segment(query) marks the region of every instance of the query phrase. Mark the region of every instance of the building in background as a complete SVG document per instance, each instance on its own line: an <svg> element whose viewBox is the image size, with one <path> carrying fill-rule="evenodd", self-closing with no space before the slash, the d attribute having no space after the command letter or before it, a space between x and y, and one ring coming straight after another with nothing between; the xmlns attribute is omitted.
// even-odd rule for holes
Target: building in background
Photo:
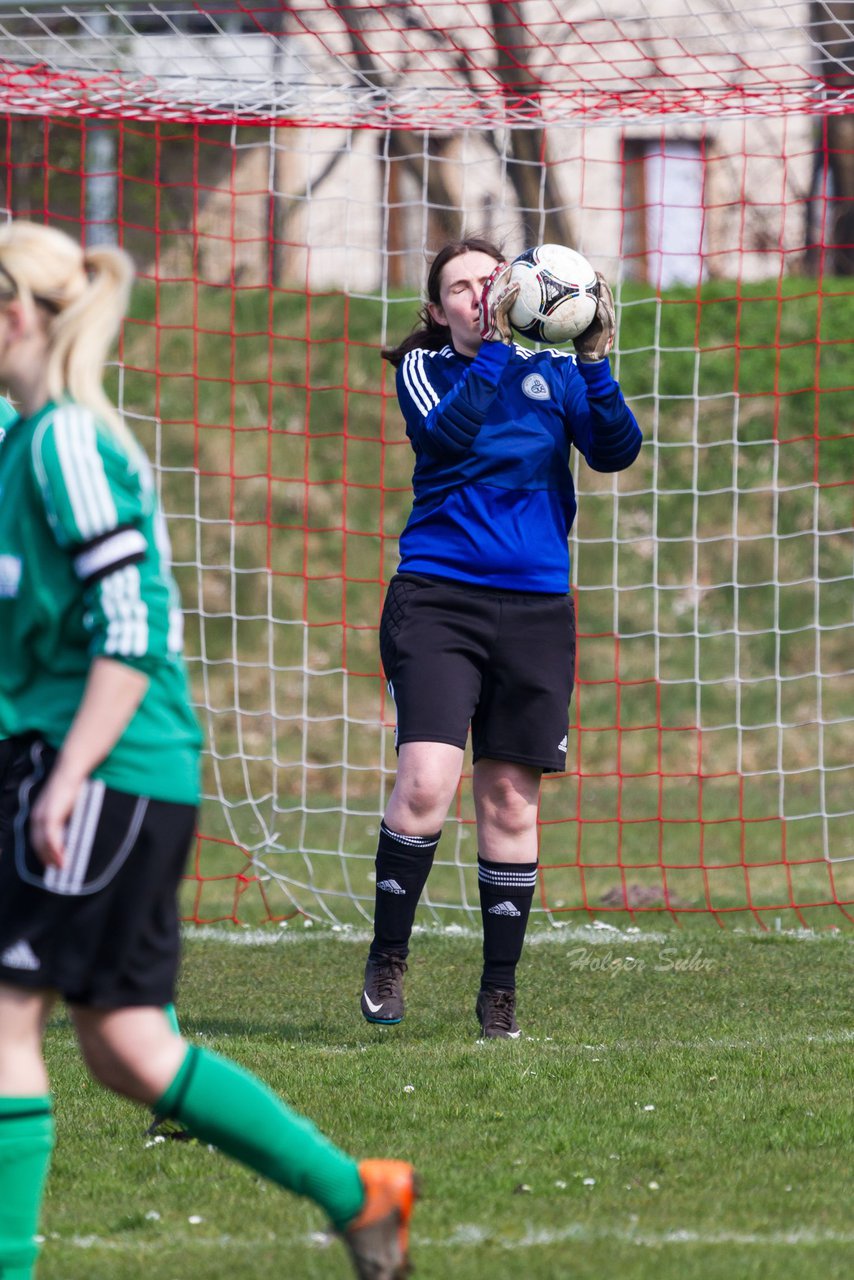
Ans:
<svg viewBox="0 0 854 1280"><path fill-rule="evenodd" d="M121 234L149 270L180 275L190 227L204 277L365 292L420 285L428 251L461 229L488 231L512 252L541 239L561 239L583 250L609 277L645 280L656 288L697 284L707 278L765 279L802 268L826 216L834 178L815 179L831 162L813 111L819 51L811 4L771 4L746 12L724 0L710 0L696 16L691 0L647 0L578 9L576 22L559 21L549 0L457 6L424 0L385 11L369 4L298 0L280 11L268 4L53 4L42 1L7 16L0 30L0 53L6 64L6 204L36 212L45 192L33 189L35 155L55 153L52 200L70 217L86 207L91 236ZM46 103L67 104L71 124L43 118ZM193 105L193 129L182 126L188 102Z"/></svg>

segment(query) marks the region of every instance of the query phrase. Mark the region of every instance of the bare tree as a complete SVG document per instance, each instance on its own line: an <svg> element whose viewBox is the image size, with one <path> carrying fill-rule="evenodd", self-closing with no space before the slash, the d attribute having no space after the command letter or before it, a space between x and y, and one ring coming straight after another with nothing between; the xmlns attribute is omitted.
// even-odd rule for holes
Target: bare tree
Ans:
<svg viewBox="0 0 854 1280"><path fill-rule="evenodd" d="M854 275L854 115L849 113L829 114L822 121L825 145L826 163L831 176L833 201L826 231L826 245L829 251L829 265L836 274ZM819 51L821 76L832 96L850 95L854 87L854 0L814 0L810 9L811 31Z"/></svg>
<svg viewBox="0 0 854 1280"><path fill-rule="evenodd" d="M527 127L516 127L509 131L507 172L514 189L527 238L566 244L573 243L570 217L561 203L561 197L549 159L547 135L541 125L533 123ZM527 33L521 0L502 3L491 0L490 11L497 57L496 72L504 88L507 101L528 108L535 123L539 113L540 85L532 75L528 63Z"/></svg>
<svg viewBox="0 0 854 1280"><path fill-rule="evenodd" d="M524 238L571 243L571 227L549 160L546 134L539 122L539 87L528 65L522 0L490 4L496 59L495 74L503 89L507 108L513 112L522 103L531 116L531 125L511 128L504 146L495 130L488 130L482 135L497 155L504 159L517 202ZM462 233L464 214L448 185L442 165L435 163L449 143L449 136L393 127L381 141L381 147L391 160L399 160L427 199L430 243L450 240ZM364 89L375 95L378 104L391 97L395 86L379 68L362 28L364 9L350 0L331 0L347 32L353 54L357 79ZM420 29L427 39L441 40L441 34L425 27L416 7L402 4L401 11L409 27ZM478 94L469 63L462 52L452 58L461 82ZM402 238L391 228L391 238L395 243Z"/></svg>

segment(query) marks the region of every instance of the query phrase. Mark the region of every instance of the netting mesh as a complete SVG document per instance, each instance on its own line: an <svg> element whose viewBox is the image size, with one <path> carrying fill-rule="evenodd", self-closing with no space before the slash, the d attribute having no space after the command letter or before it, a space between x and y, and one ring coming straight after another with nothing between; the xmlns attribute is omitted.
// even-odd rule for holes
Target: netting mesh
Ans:
<svg viewBox="0 0 854 1280"><path fill-rule="evenodd" d="M647 438L639 462L615 478L576 468L580 513L570 542L580 641L567 773L543 781L539 911L555 922L571 912L836 920L852 901L854 726L851 354L854 180L852 36L841 5L689 3L575 5L571 24L556 3L348 5L317 1L290 5L36 4L0 17L0 73L6 209L127 246L138 264L139 283L115 373L115 395L157 467L187 616L188 659L207 740L204 805L185 902L189 919L254 922L302 913L339 922L369 919L376 831L394 776L392 713L379 668L376 626L409 503L412 458L380 348L412 327L430 251L466 227L502 239L509 254L545 238L575 244L614 282L621 328L614 368ZM473 808L465 778L428 886L424 917L449 922L477 912Z"/></svg>
<svg viewBox="0 0 854 1280"><path fill-rule="evenodd" d="M806 4L793 0L760 0L746 9L728 0L664 0L660 3L589 1L574 5L570 15L558 0L371 3L366 0L306 0L296 3L172 3L60 4L36 0L3 18L1 54L10 60L3 78L12 106L21 110L101 111L142 118L265 121L279 118L294 123L441 129L479 128L496 123L529 125L583 119L585 124L661 114L734 115L844 109L833 91L850 89L850 39L844 4Z"/></svg>

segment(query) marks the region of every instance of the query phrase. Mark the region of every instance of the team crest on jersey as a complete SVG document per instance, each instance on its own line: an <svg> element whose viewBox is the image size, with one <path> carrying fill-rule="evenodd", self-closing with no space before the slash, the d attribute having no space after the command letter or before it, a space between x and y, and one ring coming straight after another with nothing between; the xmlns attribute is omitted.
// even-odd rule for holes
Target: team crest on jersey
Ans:
<svg viewBox="0 0 854 1280"><path fill-rule="evenodd" d="M528 397L535 400L544 401L550 399L551 395L550 388L542 376L538 373L531 373L524 378L521 385L523 393Z"/></svg>
<svg viewBox="0 0 854 1280"><path fill-rule="evenodd" d="M12 599L17 598L22 570L22 564L20 558L8 554L0 555L0 598Z"/></svg>

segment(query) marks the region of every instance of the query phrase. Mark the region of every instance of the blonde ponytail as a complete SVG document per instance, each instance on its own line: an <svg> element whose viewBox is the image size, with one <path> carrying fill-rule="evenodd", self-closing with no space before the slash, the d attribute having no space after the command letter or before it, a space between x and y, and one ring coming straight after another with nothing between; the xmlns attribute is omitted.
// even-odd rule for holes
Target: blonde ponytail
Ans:
<svg viewBox="0 0 854 1280"><path fill-rule="evenodd" d="M120 249L105 246L83 250L72 238L56 229L19 220L0 228L0 264L26 304L39 305L48 312L46 384L49 397L56 400L68 397L94 412L125 445L133 439L103 388L104 368L109 351L117 336L127 308L134 273L130 258Z"/></svg>

